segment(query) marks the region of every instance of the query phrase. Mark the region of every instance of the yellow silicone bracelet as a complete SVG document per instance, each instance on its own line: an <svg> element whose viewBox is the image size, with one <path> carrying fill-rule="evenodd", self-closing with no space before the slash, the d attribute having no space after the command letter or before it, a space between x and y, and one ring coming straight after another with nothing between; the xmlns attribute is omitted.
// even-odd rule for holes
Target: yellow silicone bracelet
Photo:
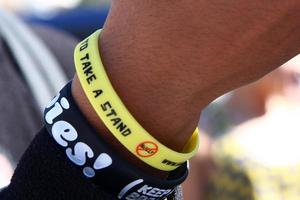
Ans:
<svg viewBox="0 0 300 200"><path fill-rule="evenodd" d="M197 128L188 142L182 153L177 152L163 145L147 132L135 119L126 108L112 86L103 66L99 54L98 41L100 30L99 30L77 45L75 49L74 56L76 71L83 89L91 104L100 118L110 131L118 140L124 146L137 157L146 163L155 168L166 171L170 171L175 169L190 158L197 152L199 144L199 133Z"/></svg>

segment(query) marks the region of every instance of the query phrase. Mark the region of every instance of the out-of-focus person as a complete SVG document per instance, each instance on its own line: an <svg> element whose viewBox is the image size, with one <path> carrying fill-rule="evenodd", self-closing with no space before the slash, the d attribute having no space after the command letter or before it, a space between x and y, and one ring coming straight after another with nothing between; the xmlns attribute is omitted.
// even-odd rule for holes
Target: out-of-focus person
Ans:
<svg viewBox="0 0 300 200"><path fill-rule="evenodd" d="M251 119L262 116L265 112L265 102L268 95L268 84L263 81L259 81L255 84L250 84L241 88L235 90L224 95L217 99L213 102L203 110L199 124L200 127L206 132L209 137L215 139L231 131L235 127Z"/></svg>
<svg viewBox="0 0 300 200"><path fill-rule="evenodd" d="M81 40L82 40L95 31L103 27L105 19L106 19L110 5L110 0L64 0L58 1L42 0L44 1L36 0L14 0L8 1L0 0L0 8L13 11L18 14L20 18L21 18L29 24L46 26L61 30L68 33Z"/></svg>
<svg viewBox="0 0 300 200"><path fill-rule="evenodd" d="M261 104L256 106L258 110L253 112L259 116L243 122L234 128L227 134L219 138L213 143L212 148L207 147L205 152L212 151L204 156L200 155L191 161L191 175L184 185L184 195L186 199L193 200L205 199L206 200L280 200L294 200L299 199L300 193L300 133L299 135L300 127L299 119L300 113L300 56L297 56L270 74L253 84L245 87L236 92L234 96L236 99L231 102L236 102L245 105L241 101L246 97L238 95L246 94L246 96ZM194 187L202 182L201 187ZM264 114L259 115L260 111Z"/></svg>
<svg viewBox="0 0 300 200"><path fill-rule="evenodd" d="M17 0L7 1L0 1L0 53L2 60L1 68L2 72L0 83L1 84L0 91L3 91L0 101L1 120L0 127L0 189L9 184L13 171L22 155L42 123L42 116L39 111L37 104L30 86L22 68L26 68L27 64L21 65L19 57L24 57L19 48L25 48L21 45L17 46L12 45L14 40L26 45L26 39L32 38L34 44L29 45L35 46L39 49L41 44L50 54L45 57L42 50L35 50L27 55L31 61L39 57L46 59L51 56L69 79L73 73L73 49L76 44L77 40L69 34L76 36L78 32L82 35L87 35L91 32L101 27L105 19L108 9L107 3L97 1L97 7L85 7L73 8L82 1L42 1L38 4L35 0L21 1ZM8 17L10 26L6 26L2 23ZM18 126L15 125L16 116L23 120L18 121ZM42 68L37 60L34 64L39 68ZM8 83L4 77L14 80ZM48 71L53 70L51 66L48 64ZM92 5L91 0L89 3L85 2L84 5ZM30 75L33 80L37 79L34 75ZM92 19L89 23L85 23L88 19ZM83 16L83 20L79 21L77 20ZM103 16L100 20L96 16ZM98 8L103 4L103 9ZM16 35L9 32L16 32ZM68 27L63 25L68 23ZM64 43L63 47L59 46ZM13 16L10 12L14 12ZM16 29L19 31L11 31ZM20 135L23 130L25 132ZM13 89L18 87L18 90ZM6 111L10 108L9 112Z"/></svg>
<svg viewBox="0 0 300 200"><path fill-rule="evenodd" d="M0 189L9 183L12 175L12 168L15 168L20 158L32 140L42 124L42 116L43 108L46 104L56 93L61 84L65 84L72 76L74 72L73 65L73 50L77 42L77 40L70 36L48 27L28 24L18 17L5 10L0 10L0 54L1 58L0 91L1 92L0 105ZM56 80L49 81L52 75Z"/></svg>

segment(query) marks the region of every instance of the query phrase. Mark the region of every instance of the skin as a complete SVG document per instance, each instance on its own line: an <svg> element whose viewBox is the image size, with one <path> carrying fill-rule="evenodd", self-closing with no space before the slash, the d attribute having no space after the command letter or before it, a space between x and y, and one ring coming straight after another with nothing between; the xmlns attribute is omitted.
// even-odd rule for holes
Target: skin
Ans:
<svg viewBox="0 0 300 200"><path fill-rule="evenodd" d="M111 10L100 38L100 52L109 77L115 89L129 110L142 126L162 143L175 150L180 151L188 140L198 123L201 110L209 103L219 96L231 90L258 79L299 53L300 33L300 0L275 1L271 0L237 1L203 0L178 0L168 1L133 0L129 1L113 0ZM162 173L143 164L133 157L114 139L92 109L75 77L73 85L73 94L82 111L102 136L131 161L150 173L157 175Z"/></svg>
<svg viewBox="0 0 300 200"><path fill-rule="evenodd" d="M280 162L282 167L288 165L292 166L296 163L299 163L299 156L294 152L298 152L297 147L293 141L297 141L298 135L296 130L299 130L298 118L300 111L300 87L299 82L300 68L300 54L278 69L274 71L255 83L236 91L240 95L235 97L235 101L245 101L243 94L250 93L254 96L260 96L263 92L265 97L263 101L259 102L265 109L264 114L248 120L234 128L231 132L227 133L229 137L233 137L240 142L246 138L256 144L257 146L249 148L249 146L242 148L241 151L246 151L248 156L253 156L253 152L259 152L260 156L268 154L268 159L261 161L256 153L254 159L258 163L263 163L267 170L270 165L265 163L270 160ZM218 170L218 166L214 164L214 162L211 145L212 139L204 137L202 143L199 153L191 160L190 165L191 171L190 175L183 185L184 193L184 197L189 200L198 200L207 198L207 187L211 184L212 176ZM256 142L263 140L268 141L267 150L262 150ZM281 141L281 147L278 151L278 140ZM234 112L241 112L237 108ZM273 155L277 155L275 160ZM277 191L273 193L278 194ZM267 139L272 138L272 140Z"/></svg>

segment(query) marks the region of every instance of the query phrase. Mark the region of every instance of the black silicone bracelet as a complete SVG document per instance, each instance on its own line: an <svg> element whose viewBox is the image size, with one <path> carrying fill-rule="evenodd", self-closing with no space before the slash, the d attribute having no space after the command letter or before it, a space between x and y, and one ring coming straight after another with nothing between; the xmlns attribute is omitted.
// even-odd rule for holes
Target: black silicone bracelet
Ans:
<svg viewBox="0 0 300 200"><path fill-rule="evenodd" d="M163 199L172 194L175 188L185 180L188 174L187 162L170 173L169 179L161 179L150 176L120 157L100 136L91 126L84 117L75 102L71 94L71 82L69 82L49 104L45 110L44 115L45 125L49 133L65 152L70 161L81 170L84 176L90 179L97 185L106 191L114 195L119 199L125 199L129 200L138 199L156 200Z"/></svg>

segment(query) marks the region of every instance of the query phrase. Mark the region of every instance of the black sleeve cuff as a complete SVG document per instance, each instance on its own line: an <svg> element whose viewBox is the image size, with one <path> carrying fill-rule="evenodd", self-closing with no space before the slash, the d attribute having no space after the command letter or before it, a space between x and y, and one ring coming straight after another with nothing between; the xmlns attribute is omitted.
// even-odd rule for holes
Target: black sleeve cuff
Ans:
<svg viewBox="0 0 300 200"><path fill-rule="evenodd" d="M44 200L51 200L55 199L68 200L80 200L85 199L94 200L111 200L115 198L105 193L87 179L82 176L75 167L71 165L70 161L68 161L64 153L54 142L45 128L42 128L29 147L26 151L19 163L12 178L11 183L5 190L0 193L1 200Z"/></svg>

